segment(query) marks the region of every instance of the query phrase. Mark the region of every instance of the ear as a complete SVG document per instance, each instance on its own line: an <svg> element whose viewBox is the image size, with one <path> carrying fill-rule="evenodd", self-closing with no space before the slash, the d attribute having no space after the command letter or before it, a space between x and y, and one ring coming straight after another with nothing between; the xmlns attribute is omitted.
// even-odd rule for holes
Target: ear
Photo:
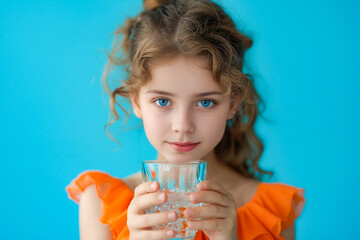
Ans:
<svg viewBox="0 0 360 240"><path fill-rule="evenodd" d="M228 114L227 119L229 120L233 118L234 118L234 117L236 114L238 110L240 103L240 99L235 99L237 100L233 100L233 102L231 104Z"/></svg>
<svg viewBox="0 0 360 240"><path fill-rule="evenodd" d="M229 120L233 118L234 118L235 114L236 114L236 110L233 110L232 107L229 111L227 118L227 120Z"/></svg>
<svg viewBox="0 0 360 240"><path fill-rule="evenodd" d="M142 119L142 115L140 105L138 101L138 95L134 93L130 93L131 102L134 114L139 118Z"/></svg>

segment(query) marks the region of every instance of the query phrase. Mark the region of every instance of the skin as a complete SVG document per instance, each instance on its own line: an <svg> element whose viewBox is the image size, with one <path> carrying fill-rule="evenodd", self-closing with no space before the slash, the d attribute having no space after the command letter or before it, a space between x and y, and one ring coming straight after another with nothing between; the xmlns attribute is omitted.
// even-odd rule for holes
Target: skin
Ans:
<svg viewBox="0 0 360 240"><path fill-rule="evenodd" d="M213 79L211 71L207 68L205 59L178 57L174 59L163 61L151 69L151 80L141 88L138 94L132 96L132 103L135 115L143 120L144 128L148 139L158 152L158 160L181 163L196 159L203 159L209 162L214 161L214 148L220 141L224 133L227 119L232 119L234 106L229 96L225 95L221 86ZM204 202L210 205L185 210L185 215L189 220L188 224L190 228L203 230L211 239L221 240L230 239L236 239L237 230L236 226L237 208L234 198L220 183L206 181L198 185L199 192L190 194L190 200L195 203ZM170 230L161 232L149 229L151 227L177 219L176 212L161 213L149 215L145 214L145 208L167 201L164 193L146 191L147 182L135 188L135 196L129 207L128 216L128 225L132 239L157 238L154 236L163 233L162 237L172 237L174 233ZM190 151L180 151L172 146L184 142L188 142L196 144L195 148ZM193 220L199 217L203 220Z"/></svg>
<svg viewBox="0 0 360 240"><path fill-rule="evenodd" d="M227 96L223 94L221 86L216 83L204 60L200 58L192 58L178 57L173 59L165 59L161 61L151 69L151 80L136 93L131 94L132 105L135 115L143 120L144 128L148 139L158 152L158 159L173 162L185 162L196 159L202 159L208 161L207 180L197 186L199 191L190 194L190 200L195 203L203 202L207 204L200 207L186 209L185 214L190 228L201 230L212 240L230 240L237 239L237 208L250 201L256 190L258 182L244 178L230 168L219 161L214 153L214 148L222 138L227 120L233 117L236 104ZM150 215L145 213L145 208L166 202L167 198L166 194L158 191L160 186L155 182L141 182L140 173L123 180L134 192L134 197L128 208L127 222L131 240L142 239L166 239L174 236L174 232L170 230L156 231L151 227L178 219L175 212L155 213ZM179 151L171 145L175 142L187 142L196 143L196 147L190 151ZM87 202L90 195L97 199L96 193L84 193L80 200L80 204ZM292 232L281 232L287 239L294 239L290 234L295 231L292 226ZM80 222L81 228L86 232L86 224ZM107 228L99 228L99 231L107 232ZM202 220L193 220L200 217Z"/></svg>
<svg viewBox="0 0 360 240"><path fill-rule="evenodd" d="M98 219L101 217L101 205L102 203L100 198L98 198L96 190L94 185L93 185L86 188L84 192L80 195L79 210L79 216L80 240L109 240L113 239L112 233L111 233L109 225L102 224ZM284 239L289 240L295 240L295 226L293 225L288 228L282 231L280 234ZM128 186L139 185L141 184L141 178L138 178L138 173L123 180ZM154 191L149 188L148 191ZM156 239L164 239L160 237ZM134 191L135 186L132 188Z"/></svg>
<svg viewBox="0 0 360 240"><path fill-rule="evenodd" d="M151 80L139 90L138 97L132 96L132 101L134 108L134 113L143 120L145 132L148 139L158 152L158 159L173 162L186 162L196 159L202 159L207 160L213 152L214 147L219 143L224 133L227 120L232 118L234 113L229 96L224 95L221 86L213 79L211 71L206 68L205 61L199 58L191 58L180 57L170 60L164 60L151 69ZM199 143L197 147L193 150L188 152L181 152L174 150L171 144L173 142L188 142Z"/></svg>
<svg viewBox="0 0 360 240"><path fill-rule="evenodd" d="M91 185L86 188L84 192L80 195L79 210L80 240L109 240L113 239L112 234L110 230L110 226L101 223L98 219L100 218L102 209L101 208L102 203L96 192L95 185Z"/></svg>

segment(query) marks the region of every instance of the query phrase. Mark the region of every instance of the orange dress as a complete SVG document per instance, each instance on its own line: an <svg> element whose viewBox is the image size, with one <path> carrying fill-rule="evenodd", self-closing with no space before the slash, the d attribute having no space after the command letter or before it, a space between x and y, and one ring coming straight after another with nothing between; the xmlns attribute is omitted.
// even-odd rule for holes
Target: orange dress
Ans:
<svg viewBox="0 0 360 240"><path fill-rule="evenodd" d="M285 239L280 236L280 232L293 224L295 220L300 214L303 208L305 201L303 195L305 190L279 183L260 183L254 196L248 203L238 208L238 239L246 240L261 239ZM127 209L134 195L133 191L120 179L98 171L88 171L82 173L69 184L66 189L70 199L79 202L79 195L90 185L95 184L98 196L102 201L102 215L99 220L104 224L110 225L114 240L125 240L129 239L129 231L127 227ZM209 240L202 231L198 231L194 240Z"/></svg>

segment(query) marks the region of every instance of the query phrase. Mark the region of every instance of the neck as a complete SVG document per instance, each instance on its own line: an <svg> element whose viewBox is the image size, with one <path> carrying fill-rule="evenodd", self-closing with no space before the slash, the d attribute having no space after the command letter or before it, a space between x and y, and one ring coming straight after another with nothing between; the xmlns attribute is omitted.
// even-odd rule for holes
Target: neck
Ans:
<svg viewBox="0 0 360 240"><path fill-rule="evenodd" d="M238 185L240 181L246 179L225 163L221 162L217 156L215 154L213 150L209 155L205 158L203 159L207 161L207 170L206 179L209 180L218 182L222 184L229 190L235 189Z"/></svg>
<svg viewBox="0 0 360 240"><path fill-rule="evenodd" d="M203 160L207 161L207 178L211 178L213 176L218 174L219 173L219 169L218 168L221 163L219 161L214 151L212 151L206 156L205 156Z"/></svg>
<svg viewBox="0 0 360 240"><path fill-rule="evenodd" d="M221 162L216 155L214 151L213 151L207 155L204 159L206 162L207 160L207 179L212 180L214 180L221 179L226 171L224 170L230 170L230 169L226 164Z"/></svg>

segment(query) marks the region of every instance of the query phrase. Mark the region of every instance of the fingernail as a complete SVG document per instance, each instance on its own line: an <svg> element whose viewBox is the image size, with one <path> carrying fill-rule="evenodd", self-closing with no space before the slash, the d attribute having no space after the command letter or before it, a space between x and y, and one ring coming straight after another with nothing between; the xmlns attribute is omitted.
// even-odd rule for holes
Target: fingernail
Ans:
<svg viewBox="0 0 360 240"><path fill-rule="evenodd" d="M190 218L191 217L193 216L193 211L190 209L186 209L185 212L185 216Z"/></svg>
<svg viewBox="0 0 360 240"><path fill-rule="evenodd" d="M158 183L154 182L150 185L151 188L155 190L157 186L157 184Z"/></svg>
<svg viewBox="0 0 360 240"><path fill-rule="evenodd" d="M202 182L198 184L198 188L201 189L205 189L205 184Z"/></svg>
<svg viewBox="0 0 360 240"><path fill-rule="evenodd" d="M196 196L193 194L191 194L190 197L190 201L194 203L196 202Z"/></svg>
<svg viewBox="0 0 360 240"><path fill-rule="evenodd" d="M176 218L176 213L172 212L171 212L167 215L168 219L173 220Z"/></svg>
<svg viewBox="0 0 360 240"><path fill-rule="evenodd" d="M173 231L172 230L168 230L166 233L167 236L172 236L173 235Z"/></svg>
<svg viewBox="0 0 360 240"><path fill-rule="evenodd" d="M165 194L164 193L160 193L158 196L158 200L163 201L165 198Z"/></svg>
<svg viewBox="0 0 360 240"><path fill-rule="evenodd" d="M188 221L188 224L189 228L195 228L196 226L196 224L192 221Z"/></svg>

